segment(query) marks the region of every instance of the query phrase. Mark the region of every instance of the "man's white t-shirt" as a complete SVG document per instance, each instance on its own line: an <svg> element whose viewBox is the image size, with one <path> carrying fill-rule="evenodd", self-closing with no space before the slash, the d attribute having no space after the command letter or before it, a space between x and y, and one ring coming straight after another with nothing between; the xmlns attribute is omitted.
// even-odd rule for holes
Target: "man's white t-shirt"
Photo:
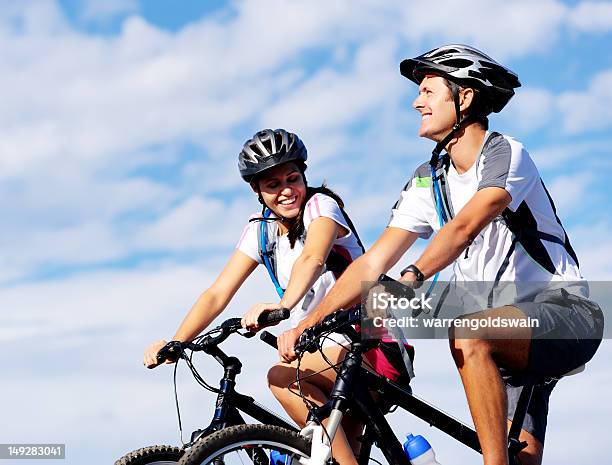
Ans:
<svg viewBox="0 0 612 465"><path fill-rule="evenodd" d="M451 162L446 175L448 186L450 208L456 216L479 190L489 187L504 188L513 197L505 216L500 215L482 230L469 246L453 263L454 279L458 281L507 282L519 282L582 281L576 257L565 231L556 213L555 207L530 156L521 143L507 136L496 133L487 134L477 160L466 172L459 174ZM400 198L393 208L388 227L396 227L417 233L426 238L441 228L438 211L433 197L431 173L429 163L423 163L416 171L401 193ZM556 239L556 242L538 237L538 231Z"/></svg>
<svg viewBox="0 0 612 465"><path fill-rule="evenodd" d="M324 194L318 193L310 198L306 204L303 216L305 235L307 235L309 226L318 218L323 217L330 218L348 231L347 235L335 239L331 248L336 252L342 255L350 262L362 254L362 250L355 235L347 223L337 202L332 198ZM277 278L281 287L286 290L294 263L301 254L304 246L305 236L300 240L296 241L295 246L291 248L287 235L277 235L278 229L275 222L267 222L268 234L268 241L274 240ZM314 309L332 287L336 281L333 271L325 270L314 284L311 291L291 310L290 325L295 328L307 314ZM259 252L260 221L250 221L245 227L236 248L260 264L263 264ZM255 214L250 218L260 218L261 214Z"/></svg>

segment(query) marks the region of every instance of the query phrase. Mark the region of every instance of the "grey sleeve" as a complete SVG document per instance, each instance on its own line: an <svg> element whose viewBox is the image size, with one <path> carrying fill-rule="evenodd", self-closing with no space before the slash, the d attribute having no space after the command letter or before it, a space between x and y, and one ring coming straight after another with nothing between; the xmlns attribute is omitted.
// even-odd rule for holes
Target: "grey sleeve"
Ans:
<svg viewBox="0 0 612 465"><path fill-rule="evenodd" d="M489 187L493 187L506 188L508 176L510 169L512 150L509 142L502 136L498 136L491 140L485 149L482 154L482 162L483 166L481 179L478 186L478 190Z"/></svg>
<svg viewBox="0 0 612 465"><path fill-rule="evenodd" d="M530 193L534 186L541 182L538 171L533 161L521 143L512 139L500 135L490 142L494 142L483 152L482 169L481 179L478 186L478 190L488 187L499 187L504 189L511 195L511 201L508 208L514 212Z"/></svg>

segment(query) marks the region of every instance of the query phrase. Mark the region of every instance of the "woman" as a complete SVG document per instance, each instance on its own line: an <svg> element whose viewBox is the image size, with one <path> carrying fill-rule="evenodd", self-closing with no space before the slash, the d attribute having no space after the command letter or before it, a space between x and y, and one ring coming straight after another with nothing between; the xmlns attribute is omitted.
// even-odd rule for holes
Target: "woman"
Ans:
<svg viewBox="0 0 612 465"><path fill-rule="evenodd" d="M239 169L244 180L249 183L262 206L262 214L252 216L244 230L233 255L215 282L198 299L174 335L173 340L190 341L206 328L225 308L238 289L259 264L265 264L279 294L280 302L255 304L244 316L242 320L244 328L258 330L257 319L261 313L271 309L286 308L291 309L290 323L293 328L313 309L333 285L337 276L356 258L363 253L363 248L338 196L323 185L317 188L308 187L305 177L307 150L298 136L282 129L260 131L245 143L239 157ZM279 363L268 372L268 382L273 393L294 420L303 426L308 412L302 400L287 389L295 380L295 365ZM319 373L301 382L303 393L316 403L324 403L333 385L335 370L320 371L330 367L318 353L305 355L300 366L304 374ZM353 452L344 434L340 430L333 442L334 457L343 465L356 463ZM323 345L326 358L335 364L343 359L345 351L341 344L347 342L343 336L335 335ZM156 354L167 342L160 339L145 350L144 364L151 369L158 364ZM351 425L351 439L359 433L360 425Z"/></svg>

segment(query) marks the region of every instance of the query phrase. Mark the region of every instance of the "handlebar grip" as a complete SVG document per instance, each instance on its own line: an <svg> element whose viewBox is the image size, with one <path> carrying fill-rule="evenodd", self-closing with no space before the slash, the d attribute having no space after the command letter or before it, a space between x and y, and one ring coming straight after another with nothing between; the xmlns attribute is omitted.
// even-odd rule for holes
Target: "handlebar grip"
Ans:
<svg viewBox="0 0 612 465"><path fill-rule="evenodd" d="M264 342L276 349L278 349L277 342L277 337L267 331L263 331L260 335L260 339Z"/></svg>
<svg viewBox="0 0 612 465"><path fill-rule="evenodd" d="M167 360L175 361L180 357L182 345L182 342L178 341L170 341L158 351L157 356L157 360L159 364L163 363Z"/></svg>
<svg viewBox="0 0 612 465"><path fill-rule="evenodd" d="M261 314L258 319L258 324L261 326L274 324L284 320L288 319L290 315L290 310L285 308L280 308L282 309L272 310Z"/></svg>

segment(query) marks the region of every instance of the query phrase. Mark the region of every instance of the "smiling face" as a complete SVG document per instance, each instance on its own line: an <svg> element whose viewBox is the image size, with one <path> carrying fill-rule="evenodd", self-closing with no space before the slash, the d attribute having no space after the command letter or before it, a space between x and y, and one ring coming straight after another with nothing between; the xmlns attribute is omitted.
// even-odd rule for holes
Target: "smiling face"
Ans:
<svg viewBox="0 0 612 465"><path fill-rule="evenodd" d="M432 75L427 75L422 80L419 87L419 96L413 101L413 106L421 115L421 124L419 130L419 136L427 138L437 142L441 140L449 133L456 121L456 114L452 94L443 77Z"/></svg>
<svg viewBox="0 0 612 465"><path fill-rule="evenodd" d="M257 182L263 199L267 207L271 209L277 216L290 219L297 217L306 196L306 186L302 174L294 162L288 162L267 170Z"/></svg>

